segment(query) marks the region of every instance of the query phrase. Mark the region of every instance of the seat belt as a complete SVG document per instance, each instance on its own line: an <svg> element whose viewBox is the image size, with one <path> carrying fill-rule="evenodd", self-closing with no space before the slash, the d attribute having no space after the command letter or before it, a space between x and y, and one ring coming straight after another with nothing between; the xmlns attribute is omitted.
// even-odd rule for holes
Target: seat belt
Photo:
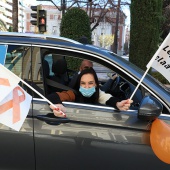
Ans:
<svg viewBox="0 0 170 170"><path fill-rule="evenodd" d="M70 90L72 90L76 95L77 93L77 91L67 86L60 83L54 81L47 78L46 79L46 83L51 86L54 87L59 88L65 91Z"/></svg>

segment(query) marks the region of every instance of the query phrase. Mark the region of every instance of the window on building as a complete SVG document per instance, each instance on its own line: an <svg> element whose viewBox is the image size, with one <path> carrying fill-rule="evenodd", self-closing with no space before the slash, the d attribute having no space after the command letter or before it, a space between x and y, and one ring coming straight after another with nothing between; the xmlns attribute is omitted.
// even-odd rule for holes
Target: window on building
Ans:
<svg viewBox="0 0 170 170"><path fill-rule="evenodd" d="M35 27L32 25L30 25L30 32L34 32L35 31Z"/></svg>
<svg viewBox="0 0 170 170"><path fill-rule="evenodd" d="M55 26L53 26L52 30L52 34L56 34L57 30L57 27Z"/></svg>
<svg viewBox="0 0 170 170"><path fill-rule="evenodd" d="M53 20L53 15L51 13L50 17L50 20Z"/></svg>
<svg viewBox="0 0 170 170"><path fill-rule="evenodd" d="M54 20L58 20L58 19L57 15L54 15Z"/></svg>

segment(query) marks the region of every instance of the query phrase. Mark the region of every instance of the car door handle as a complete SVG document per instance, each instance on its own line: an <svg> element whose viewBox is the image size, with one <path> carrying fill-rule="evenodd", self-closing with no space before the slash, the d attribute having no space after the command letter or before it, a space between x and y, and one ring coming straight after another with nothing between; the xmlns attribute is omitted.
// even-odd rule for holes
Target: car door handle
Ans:
<svg viewBox="0 0 170 170"><path fill-rule="evenodd" d="M51 113L49 113L45 115L38 115L35 117L39 120L46 122L47 124L54 125L58 125L62 123L68 123L70 120L67 118L57 117L53 115L55 114Z"/></svg>

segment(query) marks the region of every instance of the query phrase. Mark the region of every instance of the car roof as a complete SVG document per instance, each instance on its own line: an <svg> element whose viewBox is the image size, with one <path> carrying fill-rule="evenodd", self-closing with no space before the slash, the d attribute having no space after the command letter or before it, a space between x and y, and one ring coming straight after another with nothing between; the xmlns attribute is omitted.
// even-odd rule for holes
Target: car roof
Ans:
<svg viewBox="0 0 170 170"><path fill-rule="evenodd" d="M53 35L38 34L30 33L26 33L10 32L0 32L0 36L12 36L17 37L15 36L20 37L34 38L47 39L51 39L59 41L63 41L72 43L77 44L82 44L79 42L68 38L62 37L61 37Z"/></svg>

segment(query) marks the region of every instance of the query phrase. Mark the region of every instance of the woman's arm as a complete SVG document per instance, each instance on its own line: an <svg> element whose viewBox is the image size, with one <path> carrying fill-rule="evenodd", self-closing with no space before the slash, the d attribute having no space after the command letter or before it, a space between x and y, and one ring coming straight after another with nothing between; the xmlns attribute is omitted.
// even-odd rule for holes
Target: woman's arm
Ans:
<svg viewBox="0 0 170 170"><path fill-rule="evenodd" d="M99 103L108 105L113 107L119 110L120 110L124 111L129 109L130 105L133 101L128 99L126 100L119 101L121 100L117 98L112 96L111 94L106 93L102 91L99 91Z"/></svg>
<svg viewBox="0 0 170 170"><path fill-rule="evenodd" d="M73 91L71 90L67 90L69 91L56 92L48 95L47 97L51 102L55 104L59 104L60 102L60 104L64 101L71 101L69 102L74 101L75 101L75 95Z"/></svg>
<svg viewBox="0 0 170 170"><path fill-rule="evenodd" d="M62 113L64 112L65 114L66 110L64 106L62 105L62 101L75 101L75 93L74 95L73 91L69 90L67 91L53 93L47 96L47 97L52 103L56 104L56 107L55 107L51 105L50 106L50 107L53 111L54 115L60 117L66 117L66 115Z"/></svg>
<svg viewBox="0 0 170 170"><path fill-rule="evenodd" d="M133 104L133 100L128 99L126 100L122 100L121 102L117 102L116 105L119 110L123 111L127 111L129 108L131 104L132 102Z"/></svg>
<svg viewBox="0 0 170 170"><path fill-rule="evenodd" d="M124 111L128 110L130 106L133 101L133 100L128 99L126 100L119 101L119 99L114 97L112 97L105 103L108 105L112 106L117 109L123 111Z"/></svg>
<svg viewBox="0 0 170 170"><path fill-rule="evenodd" d="M57 107L55 107L52 105L50 105L50 107L52 110L55 116L60 117L66 117L66 113L65 115L66 111L66 108L61 104L56 104L55 106Z"/></svg>

